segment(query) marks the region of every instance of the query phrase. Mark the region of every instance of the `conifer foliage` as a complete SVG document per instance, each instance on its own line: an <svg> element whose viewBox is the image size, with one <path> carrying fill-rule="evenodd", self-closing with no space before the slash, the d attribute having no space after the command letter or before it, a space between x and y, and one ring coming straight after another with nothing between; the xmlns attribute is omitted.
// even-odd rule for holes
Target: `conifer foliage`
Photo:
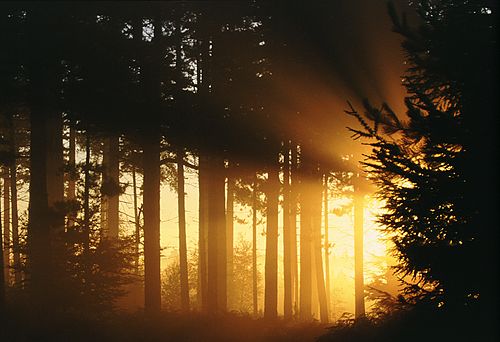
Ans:
<svg viewBox="0 0 500 342"><path fill-rule="evenodd" d="M356 117L362 128L351 130L355 139L368 137L372 150L363 163L379 187L379 195L385 204L385 213L378 219L392 237L399 260L398 273L413 276L405 288L411 302L428 302L437 307L469 306L487 296L487 289L482 288L485 282L485 270L478 265L486 261L493 262L495 248L489 245L491 237L496 234L490 220L492 199L481 190L485 185L482 175L485 165L492 168L491 157L492 147L477 139L482 133L492 139L495 133L491 127L484 126L493 122L495 111L493 101L484 101L484 97L494 91L496 68L494 61L496 43L494 38L496 9L489 7L486 1L418 1L415 5L421 21L417 30L411 27L404 16L399 18L393 6L388 6L394 25L394 31L402 35L408 68L403 80L408 93L406 100L406 118L402 119L385 103L378 109L365 100L363 116L351 106L347 113Z"/></svg>

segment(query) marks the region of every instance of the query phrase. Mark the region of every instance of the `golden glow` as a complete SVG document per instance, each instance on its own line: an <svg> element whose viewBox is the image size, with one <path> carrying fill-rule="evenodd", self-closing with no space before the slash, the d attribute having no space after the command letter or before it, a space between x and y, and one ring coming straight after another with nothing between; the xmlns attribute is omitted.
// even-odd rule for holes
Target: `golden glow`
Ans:
<svg viewBox="0 0 500 342"><path fill-rule="evenodd" d="M329 198L329 241L333 246L330 251L330 317L334 320L339 318L345 313L354 313L354 253L353 214L351 210L339 216L334 213L334 208L351 205L352 200L350 197ZM380 230L376 222L376 215L381 212L382 203L374 198L367 196L365 201L364 220L364 271L365 285L369 285L376 279L385 276L389 268L396 262L389 256L390 244ZM161 239L162 255L161 264L162 270L178 259L178 237L177 194L164 184L161 191ZM196 253L198 241L198 184L197 173L186 173L186 220L188 251L188 257ZM234 240L236 244L240 236L250 243L252 239L251 216L251 208L239 205L235 203ZM278 286L278 313L283 315L283 225L282 208L280 207L279 217ZM260 272L264 275L265 253L265 218L259 214L257 219L262 222L257 226L257 245L258 265ZM122 227L128 226L131 203L131 189L121 197ZM264 285L262 280L259 296L259 308L263 308L263 295ZM319 318L319 306L313 304L313 314L315 318ZM372 304L367 299L366 307L368 314ZM322 227L322 236L324 236L324 227Z"/></svg>

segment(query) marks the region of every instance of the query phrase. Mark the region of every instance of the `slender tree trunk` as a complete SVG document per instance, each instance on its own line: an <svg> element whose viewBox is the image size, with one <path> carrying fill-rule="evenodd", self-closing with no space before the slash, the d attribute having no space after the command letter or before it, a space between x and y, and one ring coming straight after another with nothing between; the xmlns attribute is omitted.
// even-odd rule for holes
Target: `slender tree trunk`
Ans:
<svg viewBox="0 0 500 342"><path fill-rule="evenodd" d="M134 251L135 259L134 263L135 269L136 274L139 274L139 262L140 240L140 226L138 206L137 182L136 175L136 171L135 166L132 166L132 171L133 193L134 219L135 226L134 235L135 239L134 244Z"/></svg>
<svg viewBox="0 0 500 342"><path fill-rule="evenodd" d="M10 284L10 269L11 265L10 260L11 241L10 218L10 188L9 186L10 182L9 173L9 169L5 167L3 179L4 189L3 195L4 207L3 225L4 229L3 238L3 251L4 273L4 277L6 284Z"/></svg>
<svg viewBox="0 0 500 342"><path fill-rule="evenodd" d="M312 227L312 218L311 197L308 183L311 182L311 175L309 161L304 160L303 156L307 155L302 151L300 163L301 174L300 183L300 318L304 320L310 320L312 317L312 274L311 270L312 264L312 245L311 247L312 239L311 233Z"/></svg>
<svg viewBox="0 0 500 342"><path fill-rule="evenodd" d="M0 319L3 319L5 311L5 286L6 288L4 273L4 257L3 253L0 253ZM3 245L2 226L2 221L0 216L0 246L4 246ZM2 212L1 207L1 200L0 203L0 213ZM1 191L1 183L0 185L0 193ZM2 323L3 325L3 320Z"/></svg>
<svg viewBox="0 0 500 342"><path fill-rule="evenodd" d="M145 281L145 311L147 315L155 315L161 311L161 269L160 224L160 190L161 186L160 175L160 148L161 140L160 121L156 120L147 124L148 129L143 137L143 162L144 172L143 185L144 189L143 196L144 218L144 259ZM157 12L153 17L153 38L151 42L151 48L152 58L151 63L144 63L144 81L148 88L147 98L153 105L153 117L160 117L161 99L161 81L160 74L153 67L161 64L162 48L160 42L162 25ZM139 37L142 33L142 22L138 25Z"/></svg>
<svg viewBox="0 0 500 342"><path fill-rule="evenodd" d="M64 249L65 249L64 235L65 227L65 212L62 206L64 202L64 165L63 142L63 118L61 112L53 110L46 117L46 127L45 127L47 142L46 147L46 184L48 204L49 215L48 219L51 249L51 256L54 276L61 265L65 265L63 259L65 255ZM50 279L50 283L54 283L54 279Z"/></svg>
<svg viewBox="0 0 500 342"><path fill-rule="evenodd" d="M214 199L215 185L213 165L209 165L208 168L207 186L208 208L208 217L207 228L208 232L207 237L207 252L208 256L207 265L208 265L207 272L207 308L209 313L217 312L217 294L218 290L217 273L218 272L217 265L217 218L216 203L217 198ZM209 160L208 161L209 164L214 163Z"/></svg>
<svg viewBox="0 0 500 342"><path fill-rule="evenodd" d="M315 219L314 217L315 213L315 209L313 205L311 207L311 216L312 214L311 221L311 266L310 264L311 272L311 308L312 316L315 320L320 318L319 306L318 285L317 272L315 258L315 238L316 232Z"/></svg>
<svg viewBox="0 0 500 342"><path fill-rule="evenodd" d="M233 254L234 232L234 200L235 180L233 174L232 166L229 164L227 179L227 187L226 210L226 238L227 244L226 248L227 252L227 284L228 304L228 308L231 308L234 302L233 274Z"/></svg>
<svg viewBox="0 0 500 342"><path fill-rule="evenodd" d="M53 214L51 232L55 237L60 238L59 234L64 230L64 215L58 206L64 201L64 167L63 144L63 122L62 113L54 112L47 116L47 160L46 164L47 170L47 191L49 208Z"/></svg>
<svg viewBox="0 0 500 342"><path fill-rule="evenodd" d="M328 323L328 315L327 300L323 268L321 232L322 192L322 177L318 172L314 186L314 203L313 226L313 247L314 259L316 275L316 284L319 303L320 319L322 323Z"/></svg>
<svg viewBox="0 0 500 342"><path fill-rule="evenodd" d="M145 279L145 312L149 315L153 315L159 313L161 309L161 290L160 267L160 136L159 132L154 129L144 137L143 153L144 167L144 193L143 197L144 209L144 257Z"/></svg>
<svg viewBox="0 0 500 342"><path fill-rule="evenodd" d="M180 280L181 306L183 310L188 311L189 309L189 294L188 271L187 253L186 232L185 207L184 173L184 150L180 147L177 152L178 189L178 206L179 228L179 245L180 267ZM181 107L182 103L182 82L183 78L182 71L182 37L180 17L176 15L175 30L175 85L177 96L177 102Z"/></svg>
<svg viewBox="0 0 500 342"><path fill-rule="evenodd" d="M76 194L76 181L77 177L76 168L76 132L75 128L71 126L72 124L70 122L69 137L69 172L67 194L67 199L71 201L75 200ZM68 214L68 219L67 226L72 228L75 224L76 216L74 212Z"/></svg>
<svg viewBox="0 0 500 342"><path fill-rule="evenodd" d="M208 310L208 297L207 259L208 261L207 252L208 226L208 197L206 161L204 156L200 155L199 158L199 224L198 247L199 251L198 270L198 298L202 311L207 312Z"/></svg>
<svg viewBox="0 0 500 342"><path fill-rule="evenodd" d="M189 301L188 265L187 260L186 224L185 211L185 191L184 168L184 150L179 147L177 154L177 172L178 184L177 188L178 192L178 206L179 228L179 249L180 271L181 306L183 310L188 311L190 306Z"/></svg>
<svg viewBox="0 0 500 342"><path fill-rule="evenodd" d="M299 290L298 256L297 251L297 225L298 203L298 175L297 148L296 144L291 144L291 152L290 193L290 203L291 247L291 263L293 298L293 306L295 316L298 312Z"/></svg>
<svg viewBox="0 0 500 342"><path fill-rule="evenodd" d="M14 280L14 284L19 287L22 282L21 261L19 239L18 201L17 190L17 172L16 161L14 158L11 168L10 173L11 174L10 181L11 193L12 227L12 244L13 258Z"/></svg>
<svg viewBox="0 0 500 342"><path fill-rule="evenodd" d="M284 147L284 159L283 172L284 176L283 193L283 250L284 290L284 315L285 319L291 319L293 315L293 309L292 302L293 294L291 254L292 244L291 216L290 213L290 151L289 144L287 141Z"/></svg>
<svg viewBox="0 0 500 342"><path fill-rule="evenodd" d="M214 175L216 180L214 183L214 208L216 212L215 214L217 217L216 222L218 222L216 229L217 239L217 301L218 311L223 312L227 311L227 244L226 223L225 200L225 174L224 163L222 160L217 162L219 164L217 168L217 175Z"/></svg>
<svg viewBox="0 0 500 342"><path fill-rule="evenodd" d="M100 203L100 236L102 240L108 237L108 196L101 192ZM101 174L101 184L104 185L107 183L108 179L107 172L107 168L109 156L109 142L107 138L104 139L103 148L102 162L101 167L102 167Z"/></svg>
<svg viewBox="0 0 500 342"><path fill-rule="evenodd" d="M21 263L20 253L19 236L18 204L17 185L17 160L18 150L16 142L13 116L9 115L8 119L9 131L11 146L12 160L10 166L10 180L11 204L11 213L12 235L12 248L13 260L14 286L20 286L22 282Z"/></svg>
<svg viewBox="0 0 500 342"><path fill-rule="evenodd" d="M46 146L47 138L46 122L45 117L46 113L36 106L33 110L30 116L31 137L30 150L30 172L29 205L28 240L29 246L29 267L31 279L31 285L33 296L33 303L37 311L46 311L50 306L52 294L50 283L52 279L52 271L51 248L49 213L47 189L47 171L46 160L47 150ZM36 89L45 89L39 85Z"/></svg>
<svg viewBox="0 0 500 342"><path fill-rule="evenodd" d="M63 143L62 138L63 122L62 115L56 112L53 114L48 116L47 121L47 186L49 206L54 210L55 205L63 201L64 197L64 174Z"/></svg>
<svg viewBox="0 0 500 342"><path fill-rule="evenodd" d="M119 194L117 190L119 186L119 136L115 135L106 138L104 143L103 166L103 182L111 193L107 193L103 195L103 208L105 220L104 224L101 228L104 230L106 238L117 239L119 235Z"/></svg>
<svg viewBox="0 0 500 342"><path fill-rule="evenodd" d="M84 214L84 219L83 224L84 234L83 247L85 256L88 256L90 251L90 206L89 202L90 192L90 161L91 153L90 138L90 134L87 130L86 134L85 149L85 158L84 181L83 208Z"/></svg>
<svg viewBox="0 0 500 342"><path fill-rule="evenodd" d="M257 242L257 188L257 176L258 175L254 174L254 178L252 190L252 280L253 302L253 313L255 317L258 315L258 291L257 280L257 250L256 246Z"/></svg>
<svg viewBox="0 0 500 342"><path fill-rule="evenodd" d="M225 212L225 184L224 167L222 159L215 157L210 157L209 161L208 194L208 311L212 313L219 311L225 311L227 303L226 290L226 265Z"/></svg>
<svg viewBox="0 0 500 342"><path fill-rule="evenodd" d="M327 308L330 312L330 306L331 302L330 297L330 256L329 249L330 251L329 234L329 213L328 198L329 200L328 191L328 173L325 172L324 179L324 198L323 202L324 208L323 207L324 223L324 227L325 231L324 236L324 248L325 270L325 276L326 282L325 281L326 292Z"/></svg>
<svg viewBox="0 0 500 342"><path fill-rule="evenodd" d="M101 227L103 235L108 238L117 239L119 234L119 193L116 192L119 186L119 137L115 135L105 138L103 153L103 169L102 180L107 192L102 195L101 200Z"/></svg>
<svg viewBox="0 0 500 342"><path fill-rule="evenodd" d="M358 318L365 316L364 287L363 255L364 254L363 243L363 218L364 202L363 195L359 190L359 184L357 184L360 180L359 174L355 180L354 203L354 240L355 262L355 317Z"/></svg>
<svg viewBox="0 0 500 342"><path fill-rule="evenodd" d="M267 318L277 318L277 285L278 257L278 211L279 189L279 173L276 166L272 165L268 171L267 198L267 220L266 243L265 274L265 297L264 316Z"/></svg>

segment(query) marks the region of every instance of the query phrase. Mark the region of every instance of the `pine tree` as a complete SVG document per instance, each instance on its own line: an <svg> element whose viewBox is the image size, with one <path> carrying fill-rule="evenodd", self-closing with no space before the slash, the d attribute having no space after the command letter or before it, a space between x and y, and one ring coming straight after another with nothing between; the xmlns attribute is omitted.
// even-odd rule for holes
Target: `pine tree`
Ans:
<svg viewBox="0 0 500 342"><path fill-rule="evenodd" d="M438 307L452 308L468 306L478 303L493 303L495 280L480 265L486 262L496 263L496 233L491 224L492 210L497 202L496 195L483 195L485 169L494 170L490 155L493 151L495 104L491 96L495 88L497 50L494 35L496 28L496 8L488 7L488 1L418 1L415 5L422 22L418 29L411 28L404 17L398 18L393 7L389 7L395 31L403 36L408 68L403 82L409 94L405 100L407 121L402 120L384 103L379 110L365 101L365 115L361 116L351 107L347 112L357 117L362 129L352 129L355 138L364 137L371 138L372 151L364 164L379 187L379 195L385 202L386 213L378 218L392 238L400 261L398 268L400 275L413 275L413 281L406 284L407 298L413 302L426 302ZM490 180L489 186L494 186L496 180Z"/></svg>

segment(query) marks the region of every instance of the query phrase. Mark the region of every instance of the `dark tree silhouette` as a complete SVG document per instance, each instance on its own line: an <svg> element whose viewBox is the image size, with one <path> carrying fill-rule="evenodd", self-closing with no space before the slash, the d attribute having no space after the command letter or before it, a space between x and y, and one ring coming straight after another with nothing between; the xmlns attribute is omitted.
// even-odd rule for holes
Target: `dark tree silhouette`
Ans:
<svg viewBox="0 0 500 342"><path fill-rule="evenodd" d="M4 268L5 270L4 261L4 253L0 253L0 318L3 318L3 316L5 312L5 284L5 279ZM0 234L0 246L3 246L3 237L1 233ZM2 224L0 219L0 228L2 228ZM1 211L1 207L0 205L0 209Z"/></svg>
<svg viewBox="0 0 500 342"><path fill-rule="evenodd" d="M487 261L495 270L497 247L492 241L497 241L498 232L494 227L493 209L498 201L491 191L483 192L484 182L495 189L498 181L482 176L485 169L496 170L492 162L494 150L496 103L492 99L496 85L496 13L489 1L419 1L415 5L422 21L417 29L411 28L404 17L398 18L393 7L389 7L395 31L404 37L404 46L409 67L403 81L409 94L405 101L407 109L405 121L396 115L386 103L378 110L365 101L365 115L361 116L351 107L347 113L354 114L362 125L362 129L352 129L354 136L371 138L372 151L364 163L378 185L380 197L386 201L386 213L378 218L388 233L392 235L400 262L398 269L401 275L411 275L414 280L405 286L409 302L429 302L432 306L452 310L465 307L477 308L479 303L484 320L490 323L496 309L492 306L495 301L497 280L480 265Z"/></svg>

